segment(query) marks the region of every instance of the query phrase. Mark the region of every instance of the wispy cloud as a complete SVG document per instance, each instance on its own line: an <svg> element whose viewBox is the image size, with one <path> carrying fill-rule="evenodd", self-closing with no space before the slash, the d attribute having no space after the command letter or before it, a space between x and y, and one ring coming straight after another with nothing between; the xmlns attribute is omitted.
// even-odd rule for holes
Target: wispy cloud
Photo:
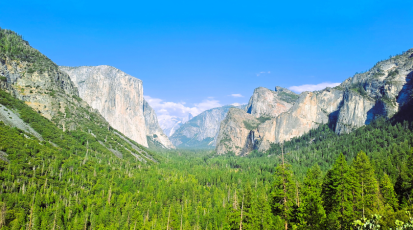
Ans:
<svg viewBox="0 0 413 230"><path fill-rule="evenodd" d="M144 96L145 99L155 111L157 115L160 124L162 129L165 129L161 126L166 126L175 122L173 121L178 119L178 120L186 118L190 113L193 116L195 116L206 110L213 108L222 106L218 100L210 99L206 99L200 102L201 103L196 103L192 106L187 106L185 102L168 102L158 98L154 98L149 96Z"/></svg>
<svg viewBox="0 0 413 230"><path fill-rule="evenodd" d="M257 77L264 74L269 74L272 72L268 71L262 71L256 74Z"/></svg>
<svg viewBox="0 0 413 230"><path fill-rule="evenodd" d="M239 94L230 94L232 95L228 95L233 97L236 98L245 97L243 95Z"/></svg>
<svg viewBox="0 0 413 230"><path fill-rule="evenodd" d="M314 84L308 84L296 86L292 86L288 88L291 90L300 93L306 91L314 91L321 90L327 87L334 87L339 85L341 83L337 83L323 82L324 83Z"/></svg>
<svg viewBox="0 0 413 230"><path fill-rule="evenodd" d="M239 106L243 104L238 103L234 103L230 105L236 106Z"/></svg>

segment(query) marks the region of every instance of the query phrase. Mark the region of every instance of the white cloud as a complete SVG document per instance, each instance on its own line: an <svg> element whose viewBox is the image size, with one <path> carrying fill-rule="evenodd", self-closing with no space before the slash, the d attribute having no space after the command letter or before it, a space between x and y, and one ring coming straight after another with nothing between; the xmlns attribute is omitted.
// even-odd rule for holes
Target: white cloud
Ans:
<svg viewBox="0 0 413 230"><path fill-rule="evenodd" d="M321 90L327 87L334 87L340 85L340 83L336 83L324 82L323 83L315 84L308 84L297 86L292 86L287 89L289 89L296 92L300 93L306 91L314 91Z"/></svg>
<svg viewBox="0 0 413 230"><path fill-rule="evenodd" d="M234 103L230 105L236 106L240 106L242 104L238 103Z"/></svg>
<svg viewBox="0 0 413 230"><path fill-rule="evenodd" d="M244 97L240 94L230 94L232 95L228 95L234 97L235 98Z"/></svg>
<svg viewBox="0 0 413 230"><path fill-rule="evenodd" d="M262 71L256 74L257 77L264 74L269 74L272 72L268 71Z"/></svg>
<svg viewBox="0 0 413 230"><path fill-rule="evenodd" d="M194 106L186 106L184 102L168 102L158 98L153 98L149 96L144 96L145 99L155 111L157 115L161 128L165 129L172 126L178 122L184 120L191 114L195 116L206 110L213 108L222 106L218 100L211 99L206 99L199 103L195 103Z"/></svg>

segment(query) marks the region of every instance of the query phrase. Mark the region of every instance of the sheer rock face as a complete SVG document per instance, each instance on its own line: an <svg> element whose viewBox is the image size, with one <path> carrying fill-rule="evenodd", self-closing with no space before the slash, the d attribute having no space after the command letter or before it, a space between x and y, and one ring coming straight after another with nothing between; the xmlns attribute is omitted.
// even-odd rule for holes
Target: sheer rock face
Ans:
<svg viewBox="0 0 413 230"><path fill-rule="evenodd" d="M214 148L216 144L218 133L221 121L224 119L230 108L235 107L230 105L211 109L203 112L179 127L170 138L173 144L178 147L185 148ZM244 108L245 106L239 106Z"/></svg>
<svg viewBox="0 0 413 230"><path fill-rule="evenodd" d="M251 114L256 117L275 117L291 108L295 100L298 96L294 93L284 88L278 87L277 86L278 90L274 91L268 89L263 87L255 88L253 95L252 95L246 108L247 113Z"/></svg>
<svg viewBox="0 0 413 230"><path fill-rule="evenodd" d="M127 74L113 67L103 65L101 66L65 67L60 67L60 69L68 74L79 90L80 97L88 103L93 108L99 111L102 115L109 123L113 127L118 130L131 139L148 148L146 133L145 117L143 111L143 90L142 81Z"/></svg>
<svg viewBox="0 0 413 230"><path fill-rule="evenodd" d="M247 113L243 110L236 108L230 108L227 115L221 124L217 139L217 143L216 150L218 154L222 154L232 152L236 155L244 155L248 153L254 149L256 144L255 141L256 140L255 136L259 137L260 135L255 127L260 123L252 114Z"/></svg>
<svg viewBox="0 0 413 230"><path fill-rule="evenodd" d="M146 129L147 140L151 142L156 146L163 148L170 149L174 149L175 147L165 134L159 125L157 117L155 112L146 101L147 100L143 100L143 109L145 121Z"/></svg>
<svg viewBox="0 0 413 230"><path fill-rule="evenodd" d="M279 115L293 107L294 103L298 99L298 95L288 90L281 87L276 87L276 92L262 87L255 89L255 90L244 111L240 110L229 113L221 124L221 126L217 141L217 153L222 155L226 151L231 151L238 155L243 155L254 149L259 149L260 143L264 142L268 147L270 142L275 136L276 121L275 118ZM241 132L235 132L233 127L239 127ZM232 139L236 140L235 144L228 144ZM224 122L231 122L229 126ZM236 137L232 138L232 134L236 134ZM251 120L252 116L256 120ZM234 123L239 122L238 126Z"/></svg>
<svg viewBox="0 0 413 230"><path fill-rule="evenodd" d="M347 89L343 99L343 106L339 113L335 131L339 134L348 133L364 125L368 124L376 118L382 116L389 118L393 116L397 111L411 99L412 90L413 64L413 48L401 55L398 55L387 60L379 62L371 69L365 73L357 74L343 82L339 87Z"/></svg>
<svg viewBox="0 0 413 230"><path fill-rule="evenodd" d="M279 143L302 135L324 123L329 122L337 134L348 133L364 125L368 124L379 116L390 118L403 106L410 102L413 89L413 48L402 54L378 63L371 69L364 73L358 74L346 80L340 85L334 88L329 88L319 91L301 93L299 98L287 111L281 112L274 108L283 103L271 103L274 93L261 88L256 88L244 115L240 110L236 113L229 113L222 123L216 149L218 154L224 154L225 152L237 150L236 154L244 154L255 149L265 151L269 149L271 143ZM247 114L248 111L257 118L262 116L273 117L261 123L249 133L241 131L236 132L232 129L241 128L244 120L252 119ZM235 144L228 143L233 140ZM222 139L227 141L219 141Z"/></svg>
<svg viewBox="0 0 413 230"><path fill-rule="evenodd" d="M250 126L249 132L242 132L236 133L237 137L235 140L238 140L235 145L239 148L232 148L236 155L241 154L243 155L255 149L261 151L265 151L269 149L271 143L289 140L294 137L299 136L318 126L318 125L329 121L329 115L326 111L337 111L342 97L342 91L331 89L325 91L317 93L309 92L302 93L298 99L290 109L286 112L282 113L278 116L265 121L256 119L255 125ZM238 126L243 127L244 123L251 123L251 115L246 112L239 111L236 113L228 113L227 117L221 124L220 135L224 138L232 140L231 135L235 132L227 133L232 130L225 127L225 122L239 123ZM224 144L218 138L217 151L218 154L224 154L227 149L218 145ZM230 127L237 127L233 123ZM232 118L229 116L236 116L236 118ZM245 145L239 145L243 143Z"/></svg>
<svg viewBox="0 0 413 230"><path fill-rule="evenodd" d="M331 89L327 89L320 92L305 92L301 94L298 100L290 110L269 121L267 121L258 127L261 134L262 134L262 138L258 147L260 151L265 151L269 149L271 143L277 143L289 140L294 137L300 136L319 126L319 124L326 123L330 120L336 119L333 115L339 108L341 103L343 92L339 90Z"/></svg>

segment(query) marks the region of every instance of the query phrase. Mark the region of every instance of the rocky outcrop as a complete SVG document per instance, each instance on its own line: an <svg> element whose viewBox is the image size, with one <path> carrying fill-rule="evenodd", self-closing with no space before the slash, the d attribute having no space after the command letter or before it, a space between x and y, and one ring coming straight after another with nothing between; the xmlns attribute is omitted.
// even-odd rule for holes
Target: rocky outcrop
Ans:
<svg viewBox="0 0 413 230"><path fill-rule="evenodd" d="M301 94L296 102L283 101L280 103L272 98L276 98L275 93L260 87L256 89L244 114L240 110L236 113L229 113L226 119L221 123L220 134L216 149L218 154L223 154L227 151L232 151L236 154L245 154L247 150L251 151L255 149L262 151L269 149L271 143L279 143L302 135L324 123L329 123L337 134L348 133L364 125L368 124L378 117L383 116L389 118L393 116L402 106L407 104L411 99L413 84L413 49L402 54L378 63L371 69L365 73L357 74L336 87L314 92L305 92ZM233 132L235 127L241 128L245 120L251 120L248 113L252 114L261 124L248 132ZM294 103L288 110L283 111L276 108L284 108L285 103ZM235 140L235 144L228 143Z"/></svg>
<svg viewBox="0 0 413 230"><path fill-rule="evenodd" d="M60 67L61 70L67 73L78 88L80 97L85 101L93 108L97 110L109 123L113 127L118 130L131 139L144 146L148 147L146 132L145 118L143 112L143 90L142 81L127 74L111 66L101 65L103 66Z"/></svg>
<svg viewBox="0 0 413 230"><path fill-rule="evenodd" d="M357 74L343 82L339 87L345 89L346 93L343 98L343 106L338 115L338 120L336 126L336 133L341 134L351 132L357 128L369 123L377 117L382 116L389 118L393 116L402 106L408 103L411 98L412 90L413 60L413 49L410 50L401 55L395 56L387 60L379 62L371 69L364 73Z"/></svg>
<svg viewBox="0 0 413 230"><path fill-rule="evenodd" d="M223 154L227 151L231 151L236 155L243 155L255 149L260 149L260 146L266 146L267 149L276 137L277 122L276 117L292 108L297 103L298 95L288 90L281 87L276 87L274 91L259 86L254 92L244 110L238 110L228 113L227 117L222 121L218 137L216 150L218 154ZM284 120L280 120L280 124L285 122ZM236 143L231 144L232 140Z"/></svg>
<svg viewBox="0 0 413 230"><path fill-rule="evenodd" d="M145 121L146 129L146 133L149 146L155 148L157 147L169 149L174 149L175 147L164 133L160 126L159 125L157 117L155 112L150 106L144 98L143 105L143 109Z"/></svg>
<svg viewBox="0 0 413 230"><path fill-rule="evenodd" d="M219 129L221 121L224 119L230 108L234 108L236 106L229 105L226 106L215 108L205 111L198 115L179 127L170 138L174 145L180 148L215 148ZM237 107L245 107L245 105Z"/></svg>
<svg viewBox="0 0 413 230"><path fill-rule="evenodd" d="M0 88L7 91L17 98L26 102L31 107L40 113L45 117L50 120L57 115L65 103L67 95L72 96L78 96L78 90L70 79L68 75L58 70L57 66L46 57L34 49L27 45L27 49L34 53L38 54L39 58L43 58L47 64L44 64L48 69L40 67L35 68L35 63L29 61L21 60L17 61L8 57L0 58L0 77L2 77Z"/></svg>
<svg viewBox="0 0 413 230"><path fill-rule="evenodd" d="M20 117L19 115L15 113L11 110L4 106L0 104L0 121L5 122L3 123L9 126L14 127L15 127L26 132L27 133L29 133L37 138L38 140L43 141L43 139L41 135L37 132L29 125L24 122Z"/></svg>
<svg viewBox="0 0 413 230"><path fill-rule="evenodd" d="M256 129L260 122L252 115L247 113L243 110L236 108L230 108L226 117L221 123L219 133L218 132L216 151L218 154L222 154L231 152L236 155L243 155L247 154L251 151L256 147L256 137L260 138L260 135Z"/></svg>
<svg viewBox="0 0 413 230"><path fill-rule="evenodd" d="M246 108L247 113L254 115L256 117L275 117L291 108L293 103L298 97L298 95L286 89L280 87L276 87L276 92L263 87L255 88L253 95L252 95Z"/></svg>
<svg viewBox="0 0 413 230"><path fill-rule="evenodd" d="M241 132L238 134L236 139L241 140L237 142L239 148L236 148L235 154L245 154L245 152L241 152L241 149L253 151L251 150L256 149L262 151L269 149L271 143L285 141L297 136L299 136L318 126L319 124L326 123L332 118L329 115L338 110L342 96L342 91L334 89L327 89L321 92L308 92L302 93L298 99L290 109L276 117L268 119L258 118L255 126L253 125L249 126L251 133ZM222 122L220 132L220 134L222 129L223 136L231 136L225 132L225 121L239 122L240 127L242 122L244 125L250 123L250 118L248 113L244 112L243 116L241 112L236 113L237 119L227 118ZM227 149L218 146L218 145L223 143L218 141L217 148L217 154L225 154L222 151ZM245 122L240 118L244 116L247 121ZM245 143L246 146L239 146L240 143ZM254 147L250 145L254 143Z"/></svg>

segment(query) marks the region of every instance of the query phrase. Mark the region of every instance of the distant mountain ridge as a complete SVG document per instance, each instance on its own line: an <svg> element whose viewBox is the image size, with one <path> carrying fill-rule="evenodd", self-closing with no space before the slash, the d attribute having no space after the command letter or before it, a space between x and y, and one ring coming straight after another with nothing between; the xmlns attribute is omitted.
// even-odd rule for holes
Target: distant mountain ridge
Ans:
<svg viewBox="0 0 413 230"><path fill-rule="evenodd" d="M221 122L225 117L230 108L245 108L245 105L236 106L230 105L220 107L207 110L189 120L189 121L181 125L174 133L170 138L173 144L178 148L188 148L211 149L215 148L219 127Z"/></svg>
<svg viewBox="0 0 413 230"><path fill-rule="evenodd" d="M167 119L169 120L164 120L160 121L160 125L164 132L168 137L172 136L175 132L181 126L193 118L193 116L190 112L186 117L174 117Z"/></svg>

